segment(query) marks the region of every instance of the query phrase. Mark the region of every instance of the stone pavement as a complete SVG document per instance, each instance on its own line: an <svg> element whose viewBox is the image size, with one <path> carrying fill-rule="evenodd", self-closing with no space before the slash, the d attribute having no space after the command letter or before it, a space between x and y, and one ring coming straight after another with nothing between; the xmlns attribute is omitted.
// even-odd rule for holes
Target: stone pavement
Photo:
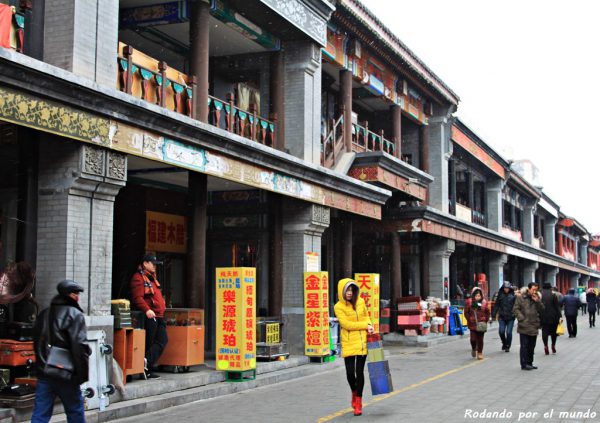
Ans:
<svg viewBox="0 0 600 423"><path fill-rule="evenodd" d="M580 316L579 321L579 333L577 338L559 337L556 355L545 356L540 335L534 362L539 370L525 371L520 370L518 354L519 340L515 330L511 353L501 352L496 322L485 336L484 361L478 361L470 358L470 346L466 338L438 345L432 348L397 349L392 347L389 359L395 390L392 394L371 397L367 373L362 417L354 417L348 407L350 397L343 368L337 368L314 375L221 397L197 402L119 421L144 423L169 421L220 422L337 422L354 421L375 422L453 422L476 421L528 422L562 421L567 422L600 421L600 319L598 328L588 329L587 316Z"/></svg>

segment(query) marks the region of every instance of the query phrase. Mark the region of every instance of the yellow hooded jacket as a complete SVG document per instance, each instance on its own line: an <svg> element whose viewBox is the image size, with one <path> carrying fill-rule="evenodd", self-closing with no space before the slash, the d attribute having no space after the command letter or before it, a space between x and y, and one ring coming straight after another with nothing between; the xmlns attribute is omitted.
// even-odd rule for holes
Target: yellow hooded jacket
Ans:
<svg viewBox="0 0 600 423"><path fill-rule="evenodd" d="M342 352L342 357L346 357L367 354L367 327L371 322L369 317L364 299L360 297L360 291L358 286L354 280L347 278L338 281L338 301L334 307L334 312L339 322L341 329L340 336ZM356 286L358 294L359 295L356 304L356 310L353 308L352 303L345 300L345 293L352 285Z"/></svg>

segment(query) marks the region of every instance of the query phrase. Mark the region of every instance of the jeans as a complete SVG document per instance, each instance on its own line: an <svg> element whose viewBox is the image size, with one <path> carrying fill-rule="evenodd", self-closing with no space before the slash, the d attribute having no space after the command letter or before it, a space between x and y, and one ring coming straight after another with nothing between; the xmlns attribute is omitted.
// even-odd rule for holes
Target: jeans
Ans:
<svg viewBox="0 0 600 423"><path fill-rule="evenodd" d="M537 335L533 336L522 334L520 334L520 359L521 369L528 365L532 365L533 363L534 352L537 338Z"/></svg>
<svg viewBox="0 0 600 423"><path fill-rule="evenodd" d="M85 423L84 408L83 398L81 393L80 386L74 383L70 382L42 379L38 379L36 387L35 403L31 420L32 423L48 423L52 415L55 397L59 397L64 407L68 423Z"/></svg>
<svg viewBox="0 0 600 423"><path fill-rule="evenodd" d="M510 349L512 342L512 334L514 323L514 319L506 320L501 318L498 320L499 326L499 333L503 346Z"/></svg>
<svg viewBox="0 0 600 423"><path fill-rule="evenodd" d="M165 320L162 318L157 317L154 319L150 319L146 318L145 326L146 332L146 351L145 355L147 362L148 369L152 369L164 350L168 342Z"/></svg>
<svg viewBox="0 0 600 423"><path fill-rule="evenodd" d="M567 325L567 329L570 337L576 337L577 333L577 315L573 315L575 316L564 316L566 317Z"/></svg>
<svg viewBox="0 0 600 423"><path fill-rule="evenodd" d="M360 355L356 356L351 356L344 358L346 372L348 383L350 387L353 392L355 391L358 397L362 397L364 385L364 368L367 356L365 355Z"/></svg>

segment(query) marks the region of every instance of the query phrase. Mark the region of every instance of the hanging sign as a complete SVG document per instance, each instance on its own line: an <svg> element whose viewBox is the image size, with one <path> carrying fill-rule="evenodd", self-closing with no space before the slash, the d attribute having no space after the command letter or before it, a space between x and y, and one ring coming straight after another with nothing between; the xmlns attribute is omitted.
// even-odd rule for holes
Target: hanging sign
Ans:
<svg viewBox="0 0 600 423"><path fill-rule="evenodd" d="M256 324L256 268L236 267L234 268L216 268L216 330L217 334L216 345L216 369L223 371L243 371L256 369L256 334L255 330Z"/></svg>
<svg viewBox="0 0 600 423"><path fill-rule="evenodd" d="M379 333L380 302L380 285L379 274L355 274L355 280L360 290L360 296L364 299L371 322L372 322L375 333Z"/></svg>
<svg viewBox="0 0 600 423"><path fill-rule="evenodd" d="M187 244L186 235L187 231L186 224L186 218L182 216L170 214L146 211L146 240L145 247L146 251L176 253L187 253Z"/></svg>
<svg viewBox="0 0 600 423"><path fill-rule="evenodd" d="M305 313L305 355L322 357L330 355L329 330L329 310L328 287L328 272L304 272L304 287L305 299L304 303Z"/></svg>

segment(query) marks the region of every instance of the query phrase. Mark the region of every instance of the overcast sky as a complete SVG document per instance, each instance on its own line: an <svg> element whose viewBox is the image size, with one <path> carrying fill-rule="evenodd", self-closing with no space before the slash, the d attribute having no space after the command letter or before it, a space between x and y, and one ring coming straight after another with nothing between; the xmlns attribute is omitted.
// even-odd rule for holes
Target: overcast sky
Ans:
<svg viewBox="0 0 600 423"><path fill-rule="evenodd" d="M592 233L600 231L600 0L557 1L553 0L421 0L362 0L364 4L449 86L460 98L457 115L486 142L507 159L530 158L539 169L544 192L558 204L563 212L576 218Z"/></svg>

